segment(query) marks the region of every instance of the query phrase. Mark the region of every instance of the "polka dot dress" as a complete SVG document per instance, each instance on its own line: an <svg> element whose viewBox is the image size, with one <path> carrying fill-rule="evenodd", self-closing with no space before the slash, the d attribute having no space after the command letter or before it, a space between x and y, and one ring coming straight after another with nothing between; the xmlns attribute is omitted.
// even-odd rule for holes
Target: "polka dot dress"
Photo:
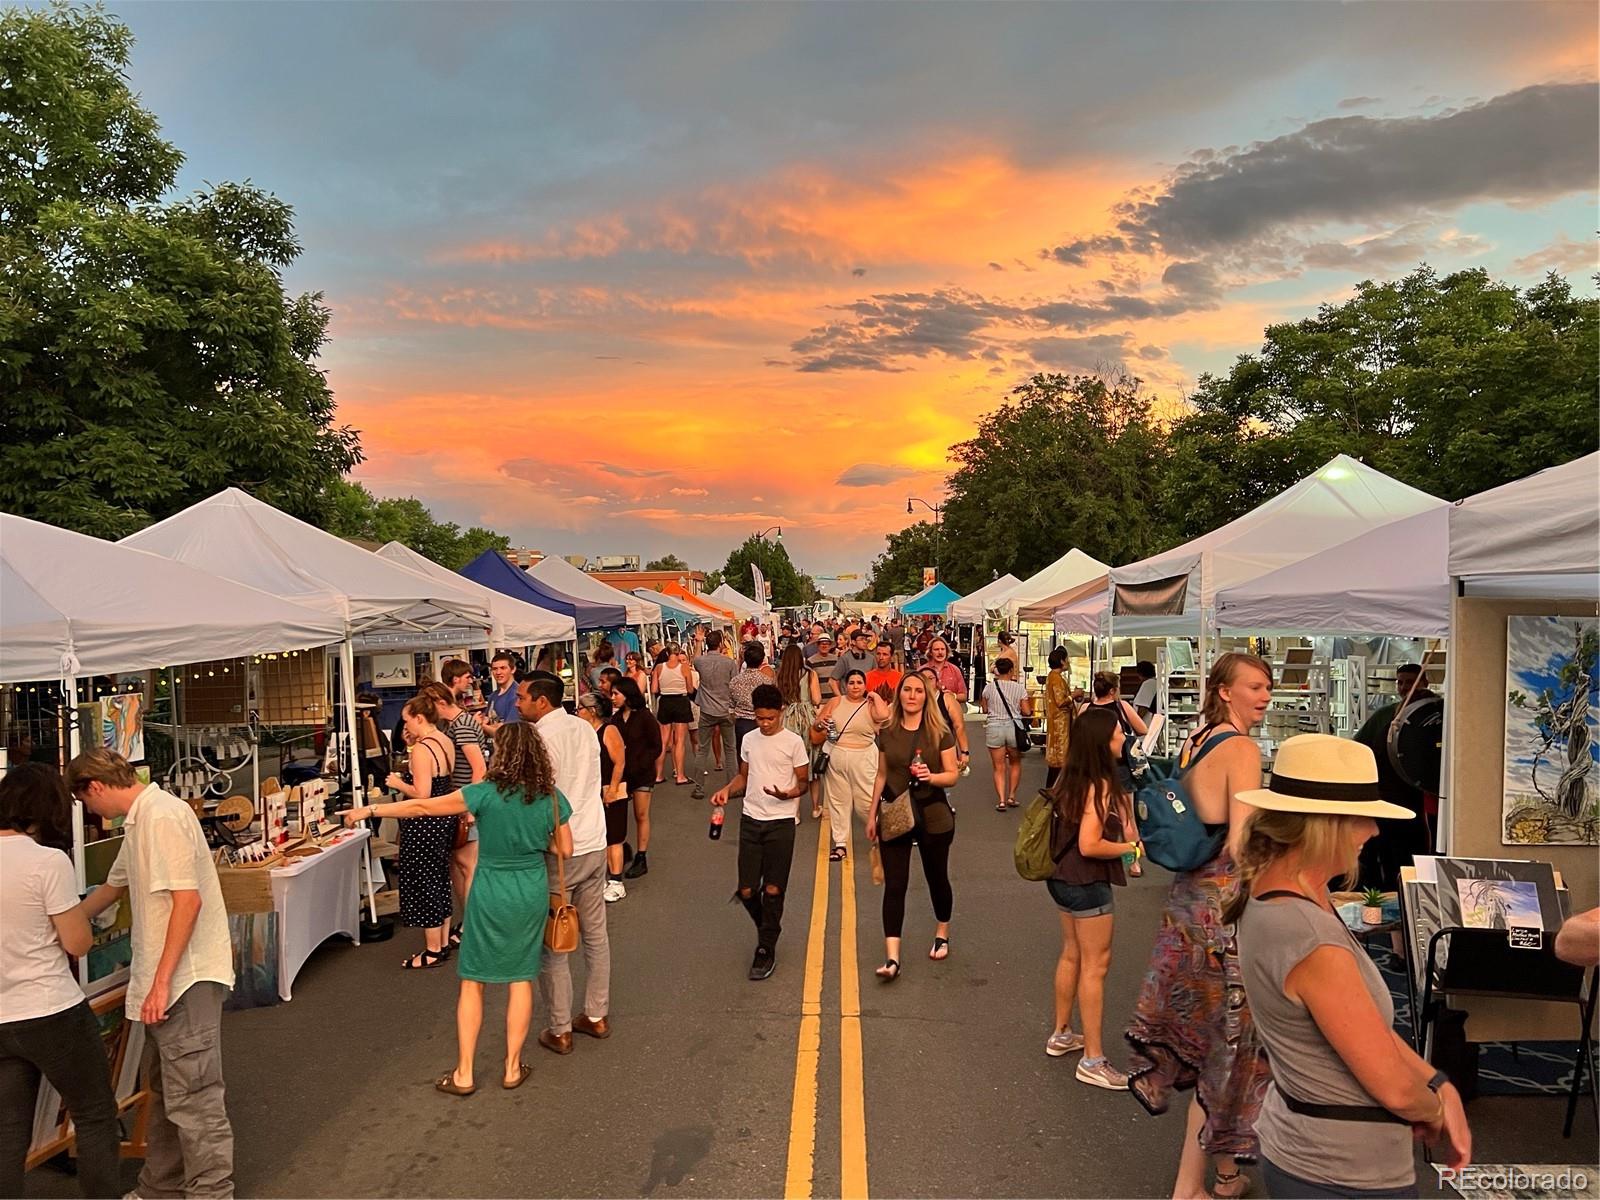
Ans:
<svg viewBox="0 0 1600 1200"><path fill-rule="evenodd" d="M399 875L401 919L407 926L428 928L444 925L450 918L454 907L450 875L450 863L459 817L428 816L401 820L397 867ZM436 766L430 794L436 797L450 794L455 789L448 771L444 770L433 747L427 746L435 754Z"/></svg>

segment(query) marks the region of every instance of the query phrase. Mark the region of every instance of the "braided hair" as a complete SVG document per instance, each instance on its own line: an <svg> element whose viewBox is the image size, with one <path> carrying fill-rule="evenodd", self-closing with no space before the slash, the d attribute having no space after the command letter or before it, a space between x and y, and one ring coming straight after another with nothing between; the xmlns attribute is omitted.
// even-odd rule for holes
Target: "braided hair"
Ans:
<svg viewBox="0 0 1600 1200"><path fill-rule="evenodd" d="M523 803L531 805L544 796L555 796L554 772L547 748L534 726L526 721L501 725L494 733L494 751L485 778L505 791L521 788Z"/></svg>

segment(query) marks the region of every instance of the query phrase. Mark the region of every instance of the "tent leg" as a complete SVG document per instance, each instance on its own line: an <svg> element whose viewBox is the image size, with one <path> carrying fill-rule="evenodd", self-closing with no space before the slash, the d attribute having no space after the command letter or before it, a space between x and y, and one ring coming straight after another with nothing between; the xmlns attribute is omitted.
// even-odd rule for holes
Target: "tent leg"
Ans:
<svg viewBox="0 0 1600 1200"><path fill-rule="evenodd" d="M346 733L352 804L359 804L361 783L358 740L356 732L355 663L353 641L347 636L340 648L341 690L346 717ZM377 918L370 837L363 842L363 851L370 922L377 924Z"/></svg>
<svg viewBox="0 0 1600 1200"><path fill-rule="evenodd" d="M75 675L69 673L62 680L63 708L62 714L66 727L66 740L68 751L68 763L82 752L80 723L77 719L77 681ZM72 806L73 861L76 886L80 894L86 890L85 877L85 827L83 802L74 798ZM87 955L80 961L80 971L87 975Z"/></svg>

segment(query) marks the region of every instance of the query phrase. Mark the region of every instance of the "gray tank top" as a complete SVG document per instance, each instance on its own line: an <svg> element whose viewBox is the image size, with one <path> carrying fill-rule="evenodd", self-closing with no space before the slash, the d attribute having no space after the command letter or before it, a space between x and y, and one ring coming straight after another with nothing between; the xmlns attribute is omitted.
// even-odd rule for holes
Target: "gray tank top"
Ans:
<svg viewBox="0 0 1600 1200"><path fill-rule="evenodd" d="M1393 1001L1378 969L1339 918L1306 899L1251 900L1237 923L1237 947L1251 1014L1268 1055L1276 1086L1268 1090L1256 1128L1263 1154L1279 1168L1308 1181L1359 1189L1399 1189L1415 1182L1412 1135L1408 1125L1337 1120L1306 1116L1289 1110L1278 1093L1278 1086L1300 1101L1328 1105L1378 1106L1321 1033L1307 1009L1284 994L1286 976L1318 947L1333 945L1352 954L1368 994L1387 1024L1393 1027Z"/></svg>

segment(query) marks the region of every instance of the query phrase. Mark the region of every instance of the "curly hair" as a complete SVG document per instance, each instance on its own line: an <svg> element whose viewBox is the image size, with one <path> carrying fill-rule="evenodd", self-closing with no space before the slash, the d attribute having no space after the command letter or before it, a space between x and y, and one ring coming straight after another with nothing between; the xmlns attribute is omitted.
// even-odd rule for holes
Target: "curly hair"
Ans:
<svg viewBox="0 0 1600 1200"><path fill-rule="evenodd" d="M494 751L485 778L505 791L521 788L523 803L532 805L541 797L555 795L554 771L548 751L533 724L522 722L501 725L494 733Z"/></svg>
<svg viewBox="0 0 1600 1200"><path fill-rule="evenodd" d="M28 762L15 765L0 780L0 828L31 835L41 845L71 853L73 845L72 820L72 801L65 781L55 770L43 763Z"/></svg>

